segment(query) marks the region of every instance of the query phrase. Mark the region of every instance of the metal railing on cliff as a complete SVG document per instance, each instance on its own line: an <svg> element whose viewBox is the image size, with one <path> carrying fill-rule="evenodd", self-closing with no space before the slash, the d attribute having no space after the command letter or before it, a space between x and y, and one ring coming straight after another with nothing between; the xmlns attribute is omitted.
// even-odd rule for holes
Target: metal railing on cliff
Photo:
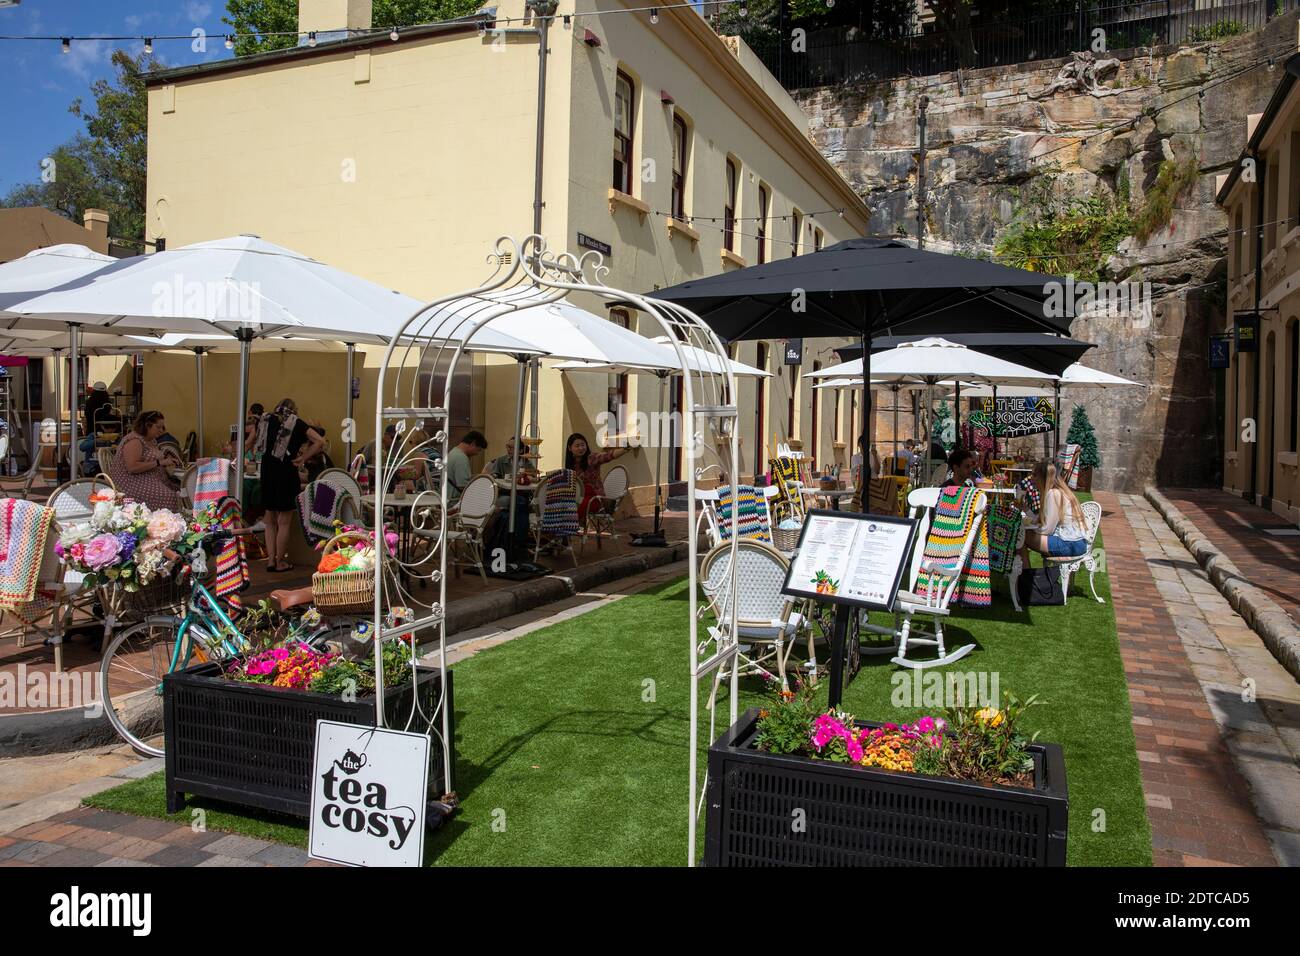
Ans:
<svg viewBox="0 0 1300 956"><path fill-rule="evenodd" d="M1300 0L1148 0L1125 3L1077 3L1060 12L972 23L957 29L937 30L929 23L905 35L878 39L862 28L845 26L806 30L800 40L805 48L797 52L793 32L799 22L773 19L767 30L747 39L758 56L787 89L858 83L1001 66L1069 56L1073 52L1095 49L1098 38L1104 39L1104 50L1200 43L1246 34L1261 28L1275 18L1300 9Z"/></svg>

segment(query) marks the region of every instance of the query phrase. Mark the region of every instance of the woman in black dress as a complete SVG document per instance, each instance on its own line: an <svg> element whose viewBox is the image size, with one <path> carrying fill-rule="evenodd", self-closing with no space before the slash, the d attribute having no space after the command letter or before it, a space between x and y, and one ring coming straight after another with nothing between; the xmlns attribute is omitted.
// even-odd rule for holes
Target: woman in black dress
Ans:
<svg viewBox="0 0 1300 956"><path fill-rule="evenodd" d="M299 469L306 460L319 453L324 447L324 438L299 418L296 403L291 399L285 399L259 421L254 453L260 458L260 471L262 503L266 510L264 519L269 572L289 571L294 567L288 560L288 546L291 523L297 510L297 498L301 490Z"/></svg>

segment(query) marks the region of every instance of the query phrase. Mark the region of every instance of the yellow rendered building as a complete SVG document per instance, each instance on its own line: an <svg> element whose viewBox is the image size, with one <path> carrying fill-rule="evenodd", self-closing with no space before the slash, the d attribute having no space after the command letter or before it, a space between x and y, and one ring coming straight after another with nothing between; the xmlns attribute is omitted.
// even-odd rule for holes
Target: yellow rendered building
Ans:
<svg viewBox="0 0 1300 956"><path fill-rule="evenodd" d="M156 73L149 81L147 239L169 247L249 232L412 296L428 299L477 285L489 272L485 260L498 236L533 232L539 73L536 21L523 0L503 0L475 17L380 34L371 33L369 0L300 0L299 28L318 32L316 45ZM691 7L657 9L655 23L639 0L564 0L549 30L542 165L541 231L554 251L607 247L608 284L642 292L749 264L813 250L867 231L866 206L809 140L804 114L741 41L719 37ZM808 341L799 366L782 366L783 343L738 342L734 357L775 372L771 380L742 382L739 399L744 472L773 453L773 442L796 438L818 464L846 464L861 419L856 400L811 390L797 373L835 362L827 340ZM538 413L544 469L560 465L564 437L576 431L595 437L597 416L613 402L649 414L659 407L657 379L560 372L542 367ZM340 352L254 354L249 397L269 407L288 394L335 436L345 414L345 358ZM453 430L480 427L498 455L514 426L515 363L479 356ZM186 434L195 420L194 358L185 354L146 355L143 404L165 410L172 433ZM215 453L237 419L235 355L205 357L205 451ZM376 377L383 350L358 348L355 374L362 380L354 414L360 443L372 438ZM623 457L635 486L651 485L653 455ZM637 315L615 313L610 317L636 328Z"/></svg>

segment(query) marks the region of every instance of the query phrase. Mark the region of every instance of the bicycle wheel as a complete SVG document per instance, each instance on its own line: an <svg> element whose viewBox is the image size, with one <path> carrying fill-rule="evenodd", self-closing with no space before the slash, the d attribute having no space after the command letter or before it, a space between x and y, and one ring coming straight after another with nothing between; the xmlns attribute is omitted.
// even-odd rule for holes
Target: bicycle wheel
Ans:
<svg viewBox="0 0 1300 956"><path fill-rule="evenodd" d="M170 668L182 619L174 616L160 616L149 618L118 633L105 649L100 668L101 692L105 713L117 733L135 750L143 756L156 757L163 755L163 712L162 679ZM200 663L212 657L216 642L201 628L193 625L185 638L191 642L190 663ZM177 666L187 663L183 655Z"/></svg>

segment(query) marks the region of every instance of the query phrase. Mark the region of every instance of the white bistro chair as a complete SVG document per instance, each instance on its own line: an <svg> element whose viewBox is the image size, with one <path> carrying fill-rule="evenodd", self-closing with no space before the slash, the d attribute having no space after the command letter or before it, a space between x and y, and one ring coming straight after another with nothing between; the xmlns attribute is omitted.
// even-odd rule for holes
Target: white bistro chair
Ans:
<svg viewBox="0 0 1300 956"><path fill-rule="evenodd" d="M794 611L795 600L781 593L790 566L786 558L770 546L750 539L737 540L736 610L742 674L762 673L781 680L784 688L788 657L802 631L808 634L810 660L813 656L812 631L805 616ZM730 620L731 608L729 589L732 544L724 542L711 549L703 559L699 578L709 606L700 613L711 613L717 621L709 630L713 632Z"/></svg>
<svg viewBox="0 0 1300 956"><path fill-rule="evenodd" d="M1082 555L1075 557L1055 557L1045 556L1043 560L1046 566L1056 566L1060 568L1062 592L1067 603L1071 578L1083 567L1089 571L1089 586L1093 597L1099 603L1106 603L1096 592L1095 583L1095 574L1097 569L1104 566L1104 558L1101 550L1093 547L1099 529L1102 512L1102 506L1096 501L1081 502L1086 532L1086 550Z"/></svg>
<svg viewBox="0 0 1300 956"><path fill-rule="evenodd" d="M483 580L488 581L484 562L486 533L497 508L497 487L492 478L480 474L470 481L460 496L457 511L449 516L450 525L445 538L455 557L457 574L462 563L476 567Z"/></svg>

